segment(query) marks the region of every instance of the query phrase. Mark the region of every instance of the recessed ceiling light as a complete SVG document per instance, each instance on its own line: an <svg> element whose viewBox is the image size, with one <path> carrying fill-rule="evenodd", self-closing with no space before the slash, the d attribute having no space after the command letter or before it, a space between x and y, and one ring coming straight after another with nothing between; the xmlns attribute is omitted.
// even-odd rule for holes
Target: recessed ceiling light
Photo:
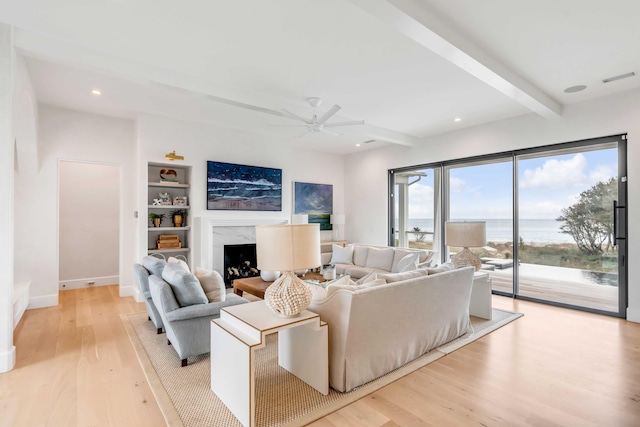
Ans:
<svg viewBox="0 0 640 427"><path fill-rule="evenodd" d="M587 86L585 85L577 85L575 86L569 87L564 90L565 93L573 93L581 91L587 88Z"/></svg>
<svg viewBox="0 0 640 427"><path fill-rule="evenodd" d="M358 143L354 146L359 147L362 145Z"/></svg>
<svg viewBox="0 0 640 427"><path fill-rule="evenodd" d="M96 89L94 89L90 92L95 95L100 95L102 94L100 90Z"/></svg>
<svg viewBox="0 0 640 427"><path fill-rule="evenodd" d="M459 122L462 120L460 119L462 118L458 117L454 119L455 122Z"/></svg>

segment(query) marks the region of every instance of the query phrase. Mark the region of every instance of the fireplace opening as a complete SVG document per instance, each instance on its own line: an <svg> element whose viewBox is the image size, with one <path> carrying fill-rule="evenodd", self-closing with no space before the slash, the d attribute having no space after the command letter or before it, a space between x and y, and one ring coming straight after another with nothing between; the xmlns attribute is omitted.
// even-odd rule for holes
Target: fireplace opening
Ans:
<svg viewBox="0 0 640 427"><path fill-rule="evenodd" d="M233 281L235 279L259 276L259 270L257 269L256 248L256 244L238 244L234 245L224 245L224 278L226 287L232 287Z"/></svg>

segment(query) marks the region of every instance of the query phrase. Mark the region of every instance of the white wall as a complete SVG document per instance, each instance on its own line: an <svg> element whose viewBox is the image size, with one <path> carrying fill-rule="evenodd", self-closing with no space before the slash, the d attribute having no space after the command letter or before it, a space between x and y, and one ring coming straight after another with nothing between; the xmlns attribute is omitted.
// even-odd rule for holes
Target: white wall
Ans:
<svg viewBox="0 0 640 427"><path fill-rule="evenodd" d="M387 216L387 169L506 151L624 133L628 133L628 209L629 221L628 240L629 272L629 308L627 313L628 319L640 323L640 228L633 219L634 213L640 210L640 89L631 92L587 102L566 106L562 118L555 120L548 120L532 114L465 129L424 139L420 146L411 148L397 146L352 155L346 158L345 180L348 184L345 191L346 212L354 225L347 229L347 240L375 244L386 244Z"/></svg>
<svg viewBox="0 0 640 427"><path fill-rule="evenodd" d="M120 169L119 165L69 161L61 161L59 165L59 269L60 289L69 289L87 286L87 282L91 281L98 285L119 284L119 276Z"/></svg>
<svg viewBox="0 0 640 427"><path fill-rule="evenodd" d="M169 163L163 158L166 153L175 150L177 154L185 156L185 160L174 163L192 166L189 221L192 226L196 217L205 217L223 219L252 219L281 218L290 220L292 209L292 190L294 181L300 181L333 185L334 197L334 213L344 213L344 160L342 156L326 154L298 148L277 138L237 131L210 125L192 123L151 116L141 116L139 120L139 165L140 176L138 192L138 209L140 213L138 221L138 256L142 258L146 253L148 220L146 215L147 173L147 162ZM283 170L283 189L282 212L222 211L207 211L206 206L206 168L208 160L267 167L279 168ZM192 258L197 266L200 261L200 248L193 248ZM332 238L332 232L323 232L322 238L328 240Z"/></svg>
<svg viewBox="0 0 640 427"><path fill-rule="evenodd" d="M58 305L59 256L58 251L58 168L60 160L87 161L119 165L121 170L120 207L120 295L133 295L133 276L131 266L134 261L134 224L133 213L135 178L135 125L133 121L79 112L46 105L39 105L39 163L35 173L17 173L15 182L16 202L15 233L15 278L16 282L31 281L30 308Z"/></svg>

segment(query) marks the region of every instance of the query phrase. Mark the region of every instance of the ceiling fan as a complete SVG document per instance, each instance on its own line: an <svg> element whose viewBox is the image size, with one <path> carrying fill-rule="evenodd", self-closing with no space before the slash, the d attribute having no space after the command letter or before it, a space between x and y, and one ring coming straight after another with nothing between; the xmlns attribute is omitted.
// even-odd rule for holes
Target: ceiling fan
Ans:
<svg viewBox="0 0 640 427"><path fill-rule="evenodd" d="M340 133L331 131L326 128L345 126L362 125L364 124L364 120L338 122L332 123L328 123L326 122L342 108L336 104L332 107L320 117L318 117L318 108L322 102L321 98L313 97L307 100L311 106L316 110L312 118L308 119L300 116L285 109L281 109L285 117L304 122L306 129L299 137L307 133L317 133L324 132L336 136L342 135Z"/></svg>

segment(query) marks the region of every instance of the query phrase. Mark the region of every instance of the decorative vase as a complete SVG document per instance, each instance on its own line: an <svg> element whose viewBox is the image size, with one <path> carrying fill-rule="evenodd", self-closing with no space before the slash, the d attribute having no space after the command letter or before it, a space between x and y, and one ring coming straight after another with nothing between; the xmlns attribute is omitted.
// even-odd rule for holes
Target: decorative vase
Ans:
<svg viewBox="0 0 640 427"><path fill-rule="evenodd" d="M153 218L153 223L154 227L160 227L162 218Z"/></svg>
<svg viewBox="0 0 640 427"><path fill-rule="evenodd" d="M174 215L173 218L174 227L182 227L183 223L183 216L181 215Z"/></svg>
<svg viewBox="0 0 640 427"><path fill-rule="evenodd" d="M265 303L273 312L279 316L286 318L291 318L296 317L310 305L312 293L310 289L291 271L287 271L282 274L279 279L267 288L265 292Z"/></svg>

